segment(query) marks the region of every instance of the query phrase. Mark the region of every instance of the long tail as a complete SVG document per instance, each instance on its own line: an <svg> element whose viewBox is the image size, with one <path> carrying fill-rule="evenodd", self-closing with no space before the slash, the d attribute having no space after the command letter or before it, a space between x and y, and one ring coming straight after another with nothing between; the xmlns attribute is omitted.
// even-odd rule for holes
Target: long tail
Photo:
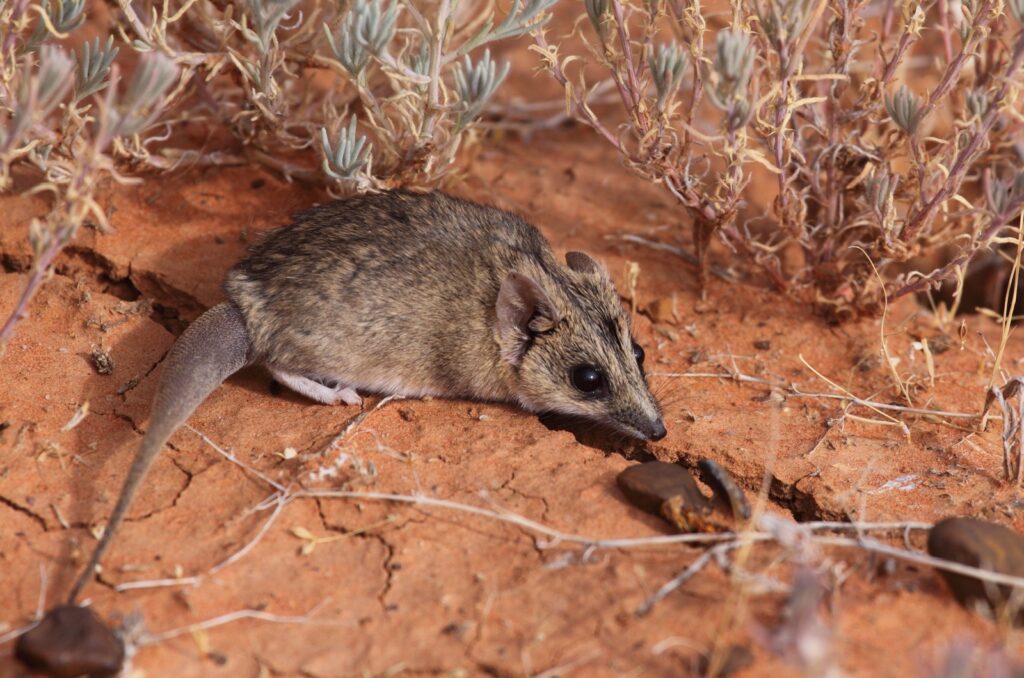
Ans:
<svg viewBox="0 0 1024 678"><path fill-rule="evenodd" d="M69 604L74 604L83 587L90 581L100 560L108 548L150 466L175 430L182 425L207 396L231 375L247 364L251 344L241 312L231 303L222 303L206 312L190 325L172 347L167 357L163 375L153 402L150 424L130 469L113 512L88 564L79 577L69 595Z"/></svg>

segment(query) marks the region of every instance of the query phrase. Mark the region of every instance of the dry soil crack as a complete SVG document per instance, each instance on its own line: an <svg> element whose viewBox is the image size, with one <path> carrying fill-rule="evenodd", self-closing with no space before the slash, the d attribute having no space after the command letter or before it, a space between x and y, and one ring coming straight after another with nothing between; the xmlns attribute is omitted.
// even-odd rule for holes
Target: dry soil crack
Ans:
<svg viewBox="0 0 1024 678"><path fill-rule="evenodd" d="M324 512L321 498L315 498L315 504L323 529L328 531L350 536L360 539L369 539L377 541L385 549L385 555L381 562L381 566L385 575L385 582L377 596L377 600L381 607L382 611L386 613L390 611L386 599L387 595L391 591L396 571L391 567L396 548L380 534L373 532L361 532L342 525L335 525L329 522Z"/></svg>
<svg viewBox="0 0 1024 678"><path fill-rule="evenodd" d="M41 527L44 532L49 531L46 520L41 516L30 509L4 496L0 495L0 504L29 517Z"/></svg>

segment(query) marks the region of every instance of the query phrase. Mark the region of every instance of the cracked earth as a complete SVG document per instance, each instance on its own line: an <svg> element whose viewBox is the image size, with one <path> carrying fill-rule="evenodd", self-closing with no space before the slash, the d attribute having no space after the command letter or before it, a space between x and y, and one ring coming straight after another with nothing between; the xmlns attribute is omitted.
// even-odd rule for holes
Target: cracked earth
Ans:
<svg viewBox="0 0 1024 678"><path fill-rule="evenodd" d="M1001 481L998 426L976 435L920 418L908 419L911 435L846 416L840 400L791 397L727 379L658 376L666 374L739 372L797 383L805 392L837 393L807 366L860 396L892 400L889 376L878 360L880 328L877 318L831 327L809 309L756 287L714 282L708 306L697 302L693 270L676 257L621 240L623 232L676 244L675 213L662 192L619 168L613 154L583 130L568 128L486 146L475 154L453 192L520 212L539 225L559 252L580 248L603 259L623 292L627 262L638 262L635 327L666 414L669 436L659 443L625 447L602 434L532 417L503 405L438 400L394 401L373 412L327 454L321 453L358 410L317 405L276 387L265 372L251 368L230 379L192 416L191 427L284 486L426 495L492 509L499 507L568 533L610 538L666 534L660 521L627 505L613 483L616 473L637 460L660 459L693 467L705 456L727 468L752 496L767 488L769 510L788 520L936 520L949 515L976 515L1021 528L1020 504ZM758 639L780 625L783 594L753 590L737 612L730 576L711 566L641 618L633 613L646 598L703 552L682 546L583 552L568 544L545 544L514 525L444 509L352 499L299 499L288 504L252 551L197 585L114 591L124 582L201 575L252 540L269 514L254 510L272 489L219 455L194 432L183 428L154 466L89 598L101 616L115 623L133 615L155 633L247 608L310 619L303 625L243 620L141 649L132 669L148 676L538 675L680 675L718 640L747 644L756 660L742 675L777 675L795 670ZM185 324L222 299L219 280L253 238L324 195L252 168L201 171L108 190L103 198L114 232L84 229L32 306L0 363L0 624L15 629L33 619L42 587L48 606L64 596L112 506L145 424L161 360ZM854 675L906 675L940 665L951 641L965 638L985 647L998 639L994 626L955 605L933 571L899 564L890 568L856 550L823 552L843 573L824 615L840 667ZM917 401L930 409L975 412L981 405L997 328L980 318L968 318L964 331L947 337L912 299L891 308L885 333L901 374L918 384ZM12 309L30 261L24 225L47 208L40 196L0 198L0 310ZM755 549L747 568L785 584L793 567L776 546ZM937 345L933 386L918 342L924 338ZM680 319L656 318L650 306L674 297ZM9 643L0 647L0 673L17 675ZM1012 339L1006 365L1018 373L1024 345ZM111 357L112 374L96 372L96 350ZM322 539L305 550L296 529ZM88 402L88 412L74 428L67 424Z"/></svg>

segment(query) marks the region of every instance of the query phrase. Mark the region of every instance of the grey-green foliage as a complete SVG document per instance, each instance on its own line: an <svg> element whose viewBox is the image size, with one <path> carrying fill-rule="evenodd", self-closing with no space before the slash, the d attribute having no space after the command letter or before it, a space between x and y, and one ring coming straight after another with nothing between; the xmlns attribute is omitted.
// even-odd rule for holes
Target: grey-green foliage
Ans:
<svg viewBox="0 0 1024 678"><path fill-rule="evenodd" d="M649 57L648 62L651 74L658 96L658 108L663 107L666 101L678 88L682 80L687 63L687 54L677 42L673 41L670 43L659 45Z"/></svg>
<svg viewBox="0 0 1024 678"><path fill-rule="evenodd" d="M0 152L7 152L18 146L26 130L36 121L44 119L63 99L72 81L73 61L62 48L51 45L44 45L38 49L39 71L33 72L34 65L31 59L26 60L20 68L19 85L9 126L0 127Z"/></svg>
<svg viewBox="0 0 1024 678"><path fill-rule="evenodd" d="M105 86L112 62L118 53L119 48L113 46L113 36L109 36L104 46L101 47L98 36L91 43L87 41L83 44L80 57L76 57L75 86L74 100L77 102L100 90Z"/></svg>
<svg viewBox="0 0 1024 678"><path fill-rule="evenodd" d="M242 32L246 38L255 44L263 55L270 49L273 37L281 22L292 8L297 4L299 0L249 0L250 8L254 30Z"/></svg>
<svg viewBox="0 0 1024 678"><path fill-rule="evenodd" d="M85 0L58 0L52 6L49 0L42 0L40 5L54 27L59 33L65 34L79 26L84 20ZM46 40L49 36L49 32L44 22L38 19L32 34L21 47L20 53L35 52Z"/></svg>
<svg viewBox="0 0 1024 678"><path fill-rule="evenodd" d="M891 119L907 134L913 134L916 130L920 119L921 109L921 101L905 86L901 85L894 96L885 95L885 107Z"/></svg>
<svg viewBox="0 0 1024 678"><path fill-rule="evenodd" d="M39 115L45 117L63 98L71 83L71 74L73 67L73 61L62 48L52 45L45 45L40 50L40 68L36 76L38 84L38 88L36 96L36 108Z"/></svg>
<svg viewBox="0 0 1024 678"><path fill-rule="evenodd" d="M345 16L336 34L332 35L329 27L325 22L324 29L333 54L349 73L357 78L365 68L371 55L383 55L395 33L399 6L394 2L386 8L383 0L356 0L355 4Z"/></svg>
<svg viewBox="0 0 1024 678"><path fill-rule="evenodd" d="M756 3L755 8L759 23L773 46L777 48L792 41L803 30L810 15L813 0L768 0L767 4Z"/></svg>
<svg viewBox="0 0 1024 678"><path fill-rule="evenodd" d="M745 89L750 77L754 60L754 53L751 48L749 34L740 31L731 29L724 29L717 34L716 41L716 53L714 61L714 67L717 73L727 82L736 84L736 89Z"/></svg>
<svg viewBox="0 0 1024 678"><path fill-rule="evenodd" d="M585 10L591 23L603 41L606 37L607 29L607 25L604 20L609 8L608 0L584 0Z"/></svg>
<svg viewBox="0 0 1024 678"><path fill-rule="evenodd" d="M966 102L968 110L973 116L980 117L984 116L988 109L989 104L986 90L979 87L968 91L966 95Z"/></svg>
<svg viewBox="0 0 1024 678"><path fill-rule="evenodd" d="M745 99L739 98L732 101L726 108L725 127L728 132L736 132L747 124L750 118L752 112L750 103Z"/></svg>
<svg viewBox="0 0 1024 678"><path fill-rule="evenodd" d="M1018 171L1013 178L1003 178L993 177L987 186L986 195L988 204L993 213L999 215L1005 214L1010 208L1024 201L1024 171Z"/></svg>
<svg viewBox="0 0 1024 678"><path fill-rule="evenodd" d="M468 55L454 71L455 87L461 106L455 130L460 130L477 118L488 101L509 72L510 64L506 61L499 72L497 65L492 59L489 49L486 49L479 62L474 65Z"/></svg>
<svg viewBox="0 0 1024 678"><path fill-rule="evenodd" d="M488 18L476 35L461 46L458 55L464 55L475 48L494 41L517 37L546 24L551 17L550 13L539 21L534 22L538 15L552 7L559 0L527 0L526 4L522 5L521 0L514 0L505 18L497 27L493 27L493 18Z"/></svg>
<svg viewBox="0 0 1024 678"><path fill-rule="evenodd" d="M732 109L736 100L745 100L747 87L753 68L756 52L750 41L749 33L727 28L720 31L716 38L716 50L712 65L712 69L717 76L717 81L707 91L713 103L724 110Z"/></svg>
<svg viewBox="0 0 1024 678"><path fill-rule="evenodd" d="M118 110L108 112L113 117L108 132L113 136L136 134L150 125L158 114L161 108L163 96L177 78L180 71L172 60L161 53L156 51L143 54L139 60L132 78L127 88Z"/></svg>
<svg viewBox="0 0 1024 678"><path fill-rule="evenodd" d="M409 69L418 75L425 77L429 77L430 61L430 52L426 39L420 41L419 47L415 52L410 51L406 58L406 63Z"/></svg>
<svg viewBox="0 0 1024 678"><path fill-rule="evenodd" d="M357 181L360 172L368 162L373 145L368 143L365 135L357 135L356 119L353 115L347 128L339 130L336 146L332 147L326 128L320 128L320 141L324 156L322 167L325 174L338 181Z"/></svg>
<svg viewBox="0 0 1024 678"><path fill-rule="evenodd" d="M885 215L886 208L899 184L899 177L889 173L884 167L875 171L864 183L865 194L872 209L880 218Z"/></svg>

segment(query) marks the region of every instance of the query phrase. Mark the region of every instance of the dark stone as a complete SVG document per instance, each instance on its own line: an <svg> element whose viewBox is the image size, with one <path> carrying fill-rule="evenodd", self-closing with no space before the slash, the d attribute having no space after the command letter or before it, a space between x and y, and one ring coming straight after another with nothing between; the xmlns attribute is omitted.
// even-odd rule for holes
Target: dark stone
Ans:
<svg viewBox="0 0 1024 678"><path fill-rule="evenodd" d="M936 524L929 533L927 546L929 555L994 572L1024 578L1024 537L1012 530L1001 525L971 518L947 518ZM987 584L975 577L939 570L957 600L966 606L972 606L976 600L985 603L998 615L1010 599L1014 587L1006 585ZM1024 623L1024 613L1018 610L1016 616L1016 623Z"/></svg>
<svg viewBox="0 0 1024 678"><path fill-rule="evenodd" d="M15 655L25 666L52 678L76 678L80 676L95 678L114 676L120 671L124 658L124 647L121 641L90 609L72 605L65 605L51 609L39 624L18 638Z"/></svg>
<svg viewBox="0 0 1024 678"><path fill-rule="evenodd" d="M687 501L707 501L699 491L690 473L685 469L675 464L665 462L655 461L635 465L623 470L617 477L617 485L630 502L639 508L655 515L662 515L662 507L665 502L675 497L681 496Z"/></svg>

